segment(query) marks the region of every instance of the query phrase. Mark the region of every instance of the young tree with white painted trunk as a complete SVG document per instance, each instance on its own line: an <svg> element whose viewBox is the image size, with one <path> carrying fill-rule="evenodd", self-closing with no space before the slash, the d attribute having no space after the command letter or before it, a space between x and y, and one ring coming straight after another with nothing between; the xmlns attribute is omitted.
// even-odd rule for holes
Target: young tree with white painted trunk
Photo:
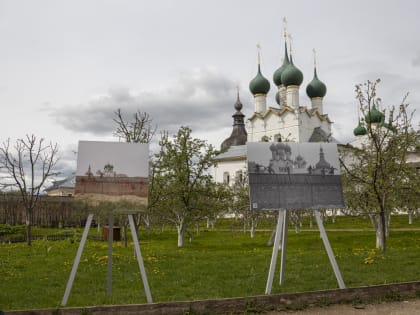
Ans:
<svg viewBox="0 0 420 315"><path fill-rule="evenodd" d="M386 110L381 107L381 100L376 93L377 84L381 81L378 80L356 85L356 98L359 104L360 111L364 118L365 134L361 136L356 145L349 145L341 150L341 156L340 161L343 168L343 180L346 204L353 212L368 215L376 231L376 247L385 252L391 213L397 209L402 209L406 202L403 197L407 187L407 183L414 183L416 175L407 159L411 151L415 149L418 142L418 133L412 128L412 120L413 114L408 112L408 106L405 95L398 107L393 106Z"/></svg>
<svg viewBox="0 0 420 315"><path fill-rule="evenodd" d="M181 127L178 132L171 140L166 132L161 136L160 145L160 152L155 155L152 162L153 176L149 183L150 193L149 203L154 216L158 216L175 225L178 233L178 247L184 247L184 236L188 228L193 226L200 220L205 218L209 212L218 207L218 202L224 197L221 193L222 188L215 184L209 172L210 167L214 165L214 158L218 152L203 140L192 137L190 127Z"/></svg>

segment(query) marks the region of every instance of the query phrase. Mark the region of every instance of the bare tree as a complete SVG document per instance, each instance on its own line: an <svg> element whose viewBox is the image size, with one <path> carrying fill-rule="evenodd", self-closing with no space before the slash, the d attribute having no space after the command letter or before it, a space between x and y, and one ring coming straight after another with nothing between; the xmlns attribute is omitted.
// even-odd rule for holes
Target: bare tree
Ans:
<svg viewBox="0 0 420 315"><path fill-rule="evenodd" d="M58 148L57 144L50 143L46 145L43 138L37 139L35 135L26 135L26 138L18 139L14 145L10 145L10 139L4 142L0 148L0 168L6 172L9 182L2 185L14 186L18 188L25 211L26 233L27 244L31 246L31 216L38 201L41 190L46 180L51 176L56 175L52 171L58 160L57 156Z"/></svg>
<svg viewBox="0 0 420 315"><path fill-rule="evenodd" d="M147 112L142 112L139 110L133 114L133 121L128 121L124 119L121 109L118 109L114 112L116 117L112 120L117 124L117 128L115 132L115 136L123 139L127 142L140 143L150 143L156 131L156 126L151 125L153 120Z"/></svg>
<svg viewBox="0 0 420 315"><path fill-rule="evenodd" d="M150 143L156 131L157 126L152 124L153 120L148 113L137 110L133 115L133 120L129 121L124 118L121 109L117 109L114 113L115 117L113 120L117 126L114 135L128 143ZM147 231L150 232L151 219L150 212L150 205L148 209L139 213L134 216L136 229L138 229L142 220L145 225ZM123 222L124 236L127 232L128 219ZM126 247L126 238L124 243Z"/></svg>

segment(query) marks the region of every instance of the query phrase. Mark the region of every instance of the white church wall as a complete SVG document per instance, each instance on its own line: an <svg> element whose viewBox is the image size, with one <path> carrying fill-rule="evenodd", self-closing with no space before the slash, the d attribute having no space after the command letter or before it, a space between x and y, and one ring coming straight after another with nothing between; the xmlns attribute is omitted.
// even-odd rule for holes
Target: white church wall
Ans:
<svg viewBox="0 0 420 315"><path fill-rule="evenodd" d="M262 141L264 136L268 137L268 141L278 141L277 138L279 134L284 142L286 138L290 141L299 141L299 127L297 118L295 114L291 112L286 112L281 116L279 116L274 113L269 113L264 119L260 118L254 118L251 122L250 120L248 126L249 130L248 137L248 142L257 142Z"/></svg>
<svg viewBox="0 0 420 315"><path fill-rule="evenodd" d="M246 169L246 160L245 158L242 160L233 160L221 161L216 164L218 165L214 167L214 178L215 182L220 183L221 183L225 182L226 178L225 179L225 174L229 174L229 185L233 184L238 173L236 172L241 171L245 171Z"/></svg>
<svg viewBox="0 0 420 315"><path fill-rule="evenodd" d="M308 142L312 134L313 134L314 128L319 127L321 126L321 122L317 116L308 116L305 112L300 114L300 142Z"/></svg>

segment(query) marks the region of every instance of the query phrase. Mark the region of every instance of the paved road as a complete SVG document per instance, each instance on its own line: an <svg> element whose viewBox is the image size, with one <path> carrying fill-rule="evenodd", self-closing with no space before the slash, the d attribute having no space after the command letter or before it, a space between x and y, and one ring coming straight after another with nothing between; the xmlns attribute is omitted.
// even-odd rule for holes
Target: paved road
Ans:
<svg viewBox="0 0 420 315"><path fill-rule="evenodd" d="M353 306L351 305L334 305L327 307L320 307L308 308L304 310L300 311L290 312L270 312L266 314L273 315L282 315L286 314L301 315L348 315L411 315L420 314L420 300L408 300L410 301L395 302L391 302L378 304Z"/></svg>

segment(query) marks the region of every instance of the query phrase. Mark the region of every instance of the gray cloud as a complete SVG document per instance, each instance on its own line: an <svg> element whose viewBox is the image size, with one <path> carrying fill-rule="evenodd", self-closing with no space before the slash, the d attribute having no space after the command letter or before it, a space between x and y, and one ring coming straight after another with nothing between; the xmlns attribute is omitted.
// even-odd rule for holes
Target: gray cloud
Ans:
<svg viewBox="0 0 420 315"><path fill-rule="evenodd" d="M412 64L415 68L416 67L420 66L420 52L419 50L414 58L413 57Z"/></svg>
<svg viewBox="0 0 420 315"><path fill-rule="evenodd" d="M47 109L49 113L59 124L72 131L79 132L85 132L97 135L111 135L115 129L114 116L114 111L120 107L127 116L139 109L149 113L160 130L167 130L174 133L181 125L189 125L194 131L201 132L231 125L231 116L234 110L232 105L235 101L235 82L213 68L201 68L181 73L178 78L170 87L159 90L142 92L137 95L124 88L112 88L105 95L96 97L84 104L62 108Z"/></svg>

